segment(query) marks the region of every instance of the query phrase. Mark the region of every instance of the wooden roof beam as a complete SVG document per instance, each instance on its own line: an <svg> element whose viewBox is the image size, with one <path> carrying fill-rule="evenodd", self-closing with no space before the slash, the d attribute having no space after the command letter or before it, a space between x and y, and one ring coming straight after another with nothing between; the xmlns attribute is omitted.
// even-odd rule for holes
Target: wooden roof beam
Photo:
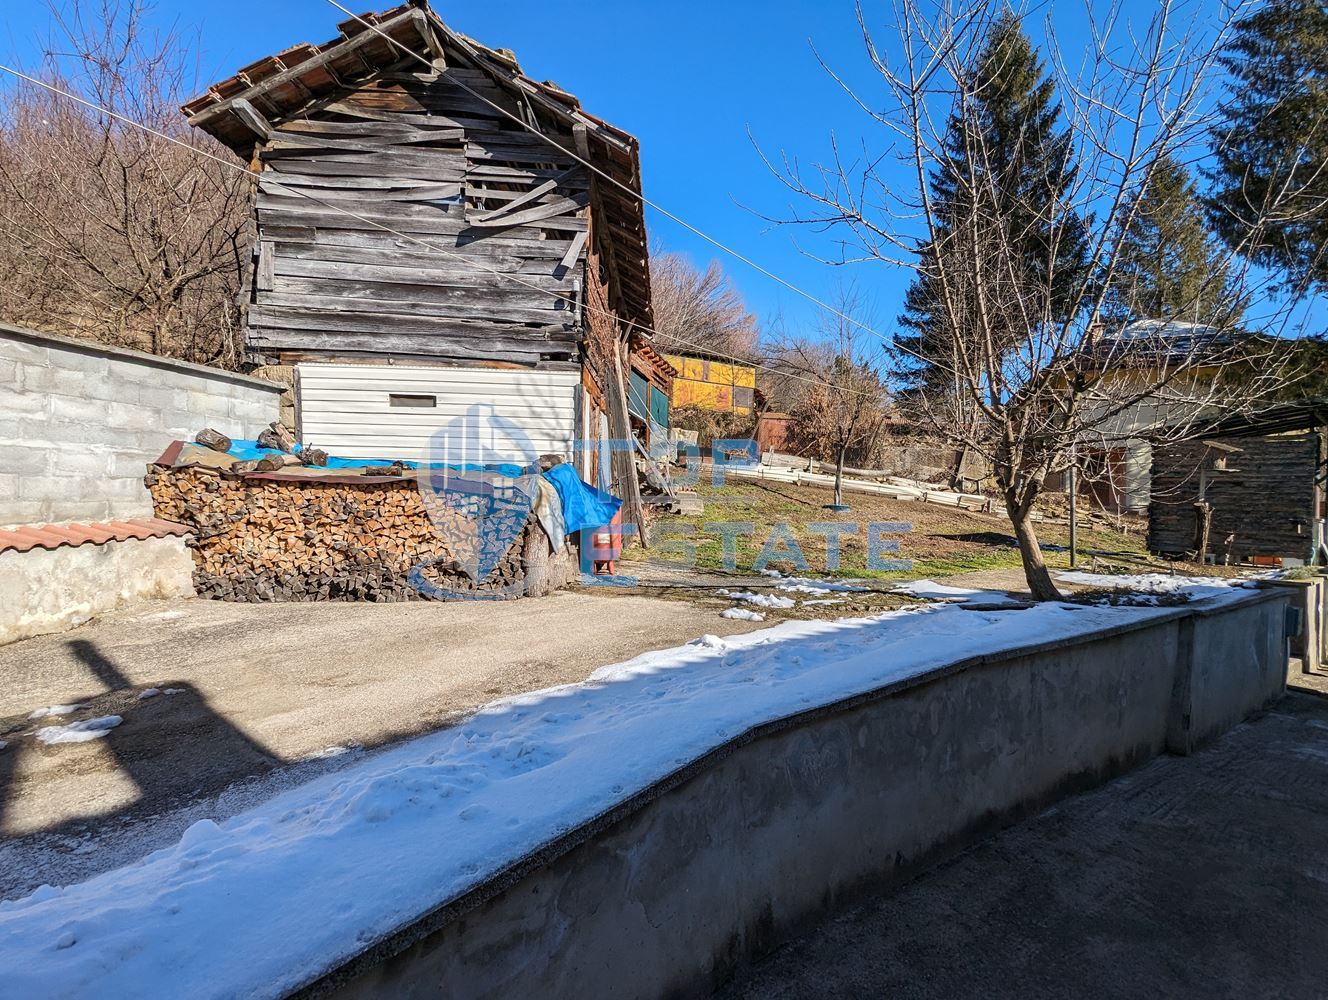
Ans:
<svg viewBox="0 0 1328 1000"><path fill-rule="evenodd" d="M324 67L335 59L352 53L359 57L369 72L379 69L364 57L361 51L364 46L375 42L387 44L377 32L365 30L360 33L284 71L265 78L236 96L198 112L189 118L190 125L201 127L232 111L234 99L243 98L251 101L281 86L292 83L296 76L315 68ZM422 42L426 42L425 36L429 23L421 10L412 9L378 26L385 33L394 38L393 31L412 24L419 33Z"/></svg>

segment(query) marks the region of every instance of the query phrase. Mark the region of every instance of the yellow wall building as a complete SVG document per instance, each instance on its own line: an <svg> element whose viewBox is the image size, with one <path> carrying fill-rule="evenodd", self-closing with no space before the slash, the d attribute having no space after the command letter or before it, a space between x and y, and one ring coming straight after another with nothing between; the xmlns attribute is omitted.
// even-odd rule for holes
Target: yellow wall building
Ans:
<svg viewBox="0 0 1328 1000"><path fill-rule="evenodd" d="M674 379L670 403L673 408L688 406L717 411L726 411L744 415L752 413L755 405L755 368L749 365L737 364L730 361L691 355L665 355L666 360L679 372Z"/></svg>

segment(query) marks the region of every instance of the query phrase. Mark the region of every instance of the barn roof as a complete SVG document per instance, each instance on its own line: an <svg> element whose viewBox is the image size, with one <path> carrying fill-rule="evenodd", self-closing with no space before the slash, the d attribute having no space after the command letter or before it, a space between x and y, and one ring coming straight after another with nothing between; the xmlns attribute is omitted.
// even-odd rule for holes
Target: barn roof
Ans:
<svg viewBox="0 0 1328 1000"><path fill-rule="evenodd" d="M631 195L615 184L597 181L593 186L598 215L603 219L606 250L613 256L610 272L618 282L624 319L649 326L653 323L638 139L582 109L578 99L550 81L538 82L525 75L510 50L491 49L447 27L425 0L413 0L388 10L360 15L372 28L353 18L338 24L339 35L320 45L301 43L250 64L183 105L191 125L206 131L247 160L255 142L257 129L303 116L389 69L422 68L417 55L431 62L441 58L449 65L467 65L485 73L521 103L545 114L577 136L575 147L568 149L631 190Z"/></svg>

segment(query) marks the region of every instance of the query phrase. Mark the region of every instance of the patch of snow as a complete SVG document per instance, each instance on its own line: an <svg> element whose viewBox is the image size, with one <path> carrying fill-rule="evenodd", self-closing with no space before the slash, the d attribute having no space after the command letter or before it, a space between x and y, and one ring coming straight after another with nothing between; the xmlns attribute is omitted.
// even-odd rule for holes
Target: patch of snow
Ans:
<svg viewBox="0 0 1328 1000"><path fill-rule="evenodd" d="M800 577L791 577L776 585L776 589L783 591L819 595L835 593L866 592L869 588L857 585L852 581L841 581Z"/></svg>
<svg viewBox="0 0 1328 1000"><path fill-rule="evenodd" d="M1012 599L1004 591L991 591L943 585L931 579L900 583L893 589L894 593L906 594L920 599L942 601L953 603L1011 603Z"/></svg>
<svg viewBox="0 0 1328 1000"><path fill-rule="evenodd" d="M163 693L161 690L155 687L149 687L140 692L136 699L140 701L150 699L158 696Z"/></svg>
<svg viewBox="0 0 1328 1000"><path fill-rule="evenodd" d="M723 640L713 635L597 670L587 681L495 701L461 724L398 745L285 792L221 823L205 819L190 826L178 843L78 884L0 904L0 968L6 969L4 990L13 996L274 997L285 995L379 939L466 892L556 836L612 808L687 763L748 729L976 656L1167 614L1156 608L1066 607L1049 601L1018 615L980 615L942 604L835 622L794 621Z"/></svg>
<svg viewBox="0 0 1328 1000"><path fill-rule="evenodd" d="M2 750L8 746L8 742L4 740L0 740L0 750Z"/></svg>
<svg viewBox="0 0 1328 1000"><path fill-rule="evenodd" d="M763 614L744 608L734 607L722 611L720 617L727 619L760 622L766 620Z"/></svg>
<svg viewBox="0 0 1328 1000"><path fill-rule="evenodd" d="M797 604L796 600L772 594L762 594L749 591L731 591L724 589L715 591L718 595L745 602L760 607L771 609L787 609L794 608Z"/></svg>
<svg viewBox="0 0 1328 1000"><path fill-rule="evenodd" d="M122 717L111 715L87 720L83 720L61 726L52 726L39 729L35 735L40 742L49 745L68 743L86 742L104 737L110 730L121 724Z"/></svg>
<svg viewBox="0 0 1328 1000"><path fill-rule="evenodd" d="M28 715L29 720L35 720L52 716L62 716L70 714L76 711L87 707L86 704L66 704L54 705L41 708L35 710Z"/></svg>
<svg viewBox="0 0 1328 1000"><path fill-rule="evenodd" d="M181 688L166 688L161 692L166 695L176 695L185 692L185 689Z"/></svg>
<svg viewBox="0 0 1328 1000"><path fill-rule="evenodd" d="M1195 599L1228 593L1232 588L1243 588L1254 586L1253 582L1237 578L1186 576L1174 576L1158 573L1127 575L1095 574L1080 571L1065 571L1057 574L1057 579L1063 582L1082 586L1129 591L1137 593L1156 595L1178 595L1183 594Z"/></svg>
<svg viewBox="0 0 1328 1000"><path fill-rule="evenodd" d="M783 576L782 572L778 570L766 568L759 571L761 575L777 579L782 578Z"/></svg>

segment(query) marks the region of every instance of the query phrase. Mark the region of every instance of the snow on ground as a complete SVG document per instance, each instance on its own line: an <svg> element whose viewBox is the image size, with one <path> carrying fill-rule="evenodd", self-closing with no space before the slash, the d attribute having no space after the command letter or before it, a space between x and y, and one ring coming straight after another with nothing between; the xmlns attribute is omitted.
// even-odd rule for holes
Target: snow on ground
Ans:
<svg viewBox="0 0 1328 1000"><path fill-rule="evenodd" d="M795 607L798 602L794 599L771 594L761 594L749 591L730 591L726 589L718 589L715 594L761 607L773 609L790 609Z"/></svg>
<svg viewBox="0 0 1328 1000"><path fill-rule="evenodd" d="M955 603L1012 603L1011 597L1003 591L990 591L944 585L931 580L920 580L901 583L895 587L893 592L912 596L920 599L944 601Z"/></svg>
<svg viewBox="0 0 1328 1000"><path fill-rule="evenodd" d="M733 607L723 611L720 616L727 619L760 622L766 620L763 614L745 608Z"/></svg>
<svg viewBox="0 0 1328 1000"><path fill-rule="evenodd" d="M54 716L62 716L71 714L76 711L87 707L83 704L63 704L38 708L28 715L29 720L34 720Z"/></svg>
<svg viewBox="0 0 1328 1000"><path fill-rule="evenodd" d="M1062 582L1082 586L1135 592L1157 596L1185 594L1193 600L1228 593L1233 588L1254 586L1253 581L1236 578L1179 576L1155 573L1124 576L1073 571L1065 571L1057 574L1057 579Z"/></svg>
<svg viewBox="0 0 1328 1000"><path fill-rule="evenodd" d="M794 621L726 640L709 635L681 647L657 651L596 671L588 681L496 701L456 726L421 737L285 792L221 823L200 819L175 845L66 889L42 887L25 899L0 903L0 965L5 996L274 997L283 995L581 823L586 822L746 729L977 655L1171 613L1158 608L1078 607L1054 602L1024 610L984 612L937 604L837 622Z"/></svg>
<svg viewBox="0 0 1328 1000"><path fill-rule="evenodd" d="M101 738L122 722L122 717L113 715L69 723L68 725L43 727L36 732L36 739L47 745L84 742Z"/></svg>
<svg viewBox="0 0 1328 1000"><path fill-rule="evenodd" d="M149 687L140 692L136 700L147 700L158 696L162 694L161 690L155 687Z"/></svg>
<svg viewBox="0 0 1328 1000"><path fill-rule="evenodd" d="M819 579L804 577L787 577L776 584L776 589L787 592L802 593L820 596L835 593L855 593L866 592L869 588L858 585L853 581L842 581Z"/></svg>

